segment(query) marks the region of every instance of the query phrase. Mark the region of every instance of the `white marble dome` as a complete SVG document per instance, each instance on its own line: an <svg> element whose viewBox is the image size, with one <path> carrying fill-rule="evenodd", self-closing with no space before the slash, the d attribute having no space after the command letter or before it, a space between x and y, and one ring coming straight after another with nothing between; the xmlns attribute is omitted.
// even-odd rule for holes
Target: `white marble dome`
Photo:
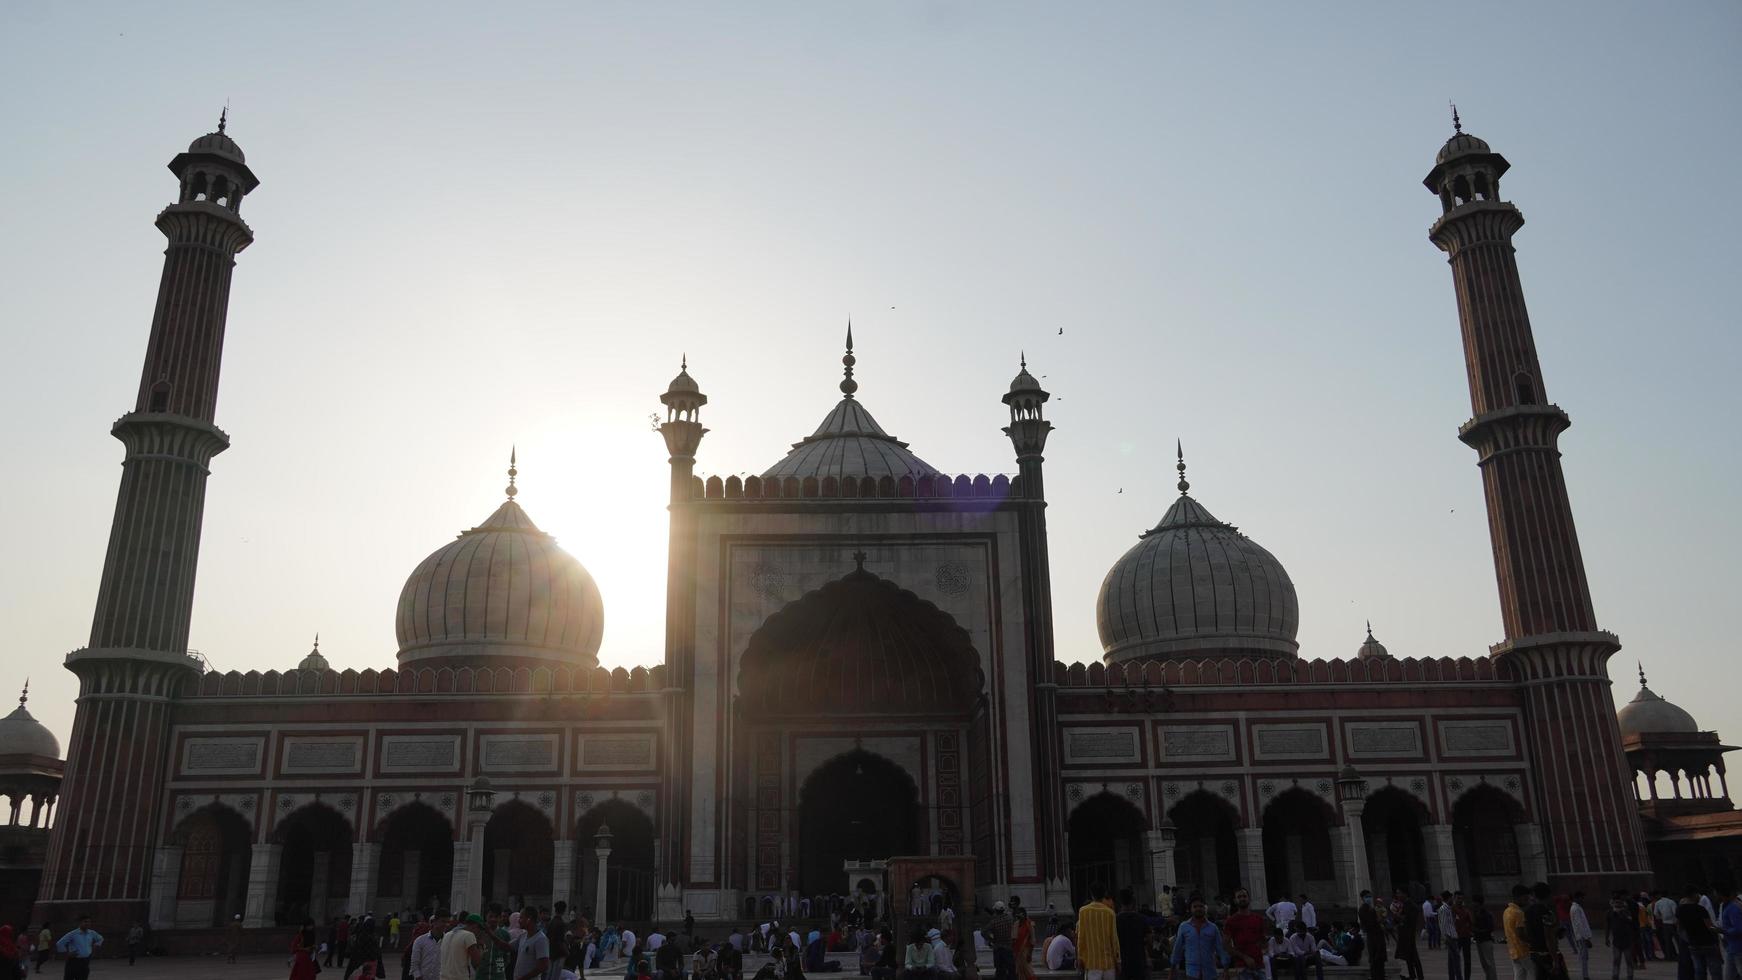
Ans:
<svg viewBox="0 0 1742 980"><path fill-rule="evenodd" d="M1097 601L1097 623L1107 663L1215 656L1293 657L1297 655L1298 604L1294 585L1278 559L1233 527L1218 520L1188 494L1182 477L1181 495L1156 527L1146 533L1106 574Z"/></svg>
<svg viewBox="0 0 1742 980"><path fill-rule="evenodd" d="M589 668L596 666L604 619L602 599L592 576L548 534L539 530L513 498L512 494L486 521L433 552L418 565L405 584L398 603L397 628L400 664L556 663Z"/></svg>
<svg viewBox="0 0 1742 980"><path fill-rule="evenodd" d="M1653 692L1647 685L1642 671L1640 689L1632 701L1620 708L1617 713L1618 724L1622 735L1694 734L1701 730L1696 720L1690 713Z"/></svg>
<svg viewBox="0 0 1742 980"><path fill-rule="evenodd" d="M50 730L31 715L26 706L27 696L21 696L17 708L0 720L0 757L17 756L32 756L58 760L62 757L58 740Z"/></svg>

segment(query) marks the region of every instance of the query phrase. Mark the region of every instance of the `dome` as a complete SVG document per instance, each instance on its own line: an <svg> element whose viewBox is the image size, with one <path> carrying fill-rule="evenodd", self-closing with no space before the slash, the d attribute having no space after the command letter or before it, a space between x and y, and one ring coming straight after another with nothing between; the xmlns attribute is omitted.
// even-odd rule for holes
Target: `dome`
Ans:
<svg viewBox="0 0 1742 980"><path fill-rule="evenodd" d="M685 368L668 384L668 393L696 393L700 390L698 385Z"/></svg>
<svg viewBox="0 0 1742 980"><path fill-rule="evenodd" d="M843 362L844 377L839 386L843 396L812 434L794 445L783 458L760 475L765 479L847 477L871 478L936 475L939 471L907 450L907 444L888 434L855 397L858 385L853 378L854 357L851 330L849 325Z"/></svg>
<svg viewBox="0 0 1742 980"><path fill-rule="evenodd" d="M1617 718L1622 735L1694 734L1702 730L1692 715L1649 689L1641 668L1640 677L1640 689L1633 700L1618 710Z"/></svg>
<svg viewBox="0 0 1742 980"><path fill-rule="evenodd" d="M1370 622L1369 621L1365 639L1358 649L1357 654L1357 659L1366 659L1388 657L1389 655L1387 648L1373 636Z"/></svg>
<svg viewBox="0 0 1742 980"><path fill-rule="evenodd" d="M1298 606L1295 590L1282 564L1263 547L1215 517L1187 493L1181 461L1181 495L1160 522L1114 564L1103 581L1097 601L1097 625L1108 664L1174 657L1230 656L1293 657L1297 655Z"/></svg>
<svg viewBox="0 0 1742 980"><path fill-rule="evenodd" d="M400 664L419 662L474 663L503 657L520 662L551 662L594 668L603 630L603 604L595 582L584 567L536 526L513 498L514 488L510 483L508 499L480 525L465 532L421 561L405 584L398 603L397 628Z"/></svg>
<svg viewBox="0 0 1742 980"><path fill-rule="evenodd" d="M319 650L318 633L315 638L313 648L298 664L297 670L329 670L329 663Z"/></svg>
<svg viewBox="0 0 1742 980"><path fill-rule="evenodd" d="M1444 164L1457 158L1469 155L1484 155L1493 153L1490 147L1484 140L1469 134L1458 131L1442 146L1435 158L1436 164Z"/></svg>
<svg viewBox="0 0 1742 980"><path fill-rule="evenodd" d="M8 715L0 719L0 757L13 756L38 756L57 760L61 759L61 748L55 735L29 713L26 706L28 687L19 700L19 705Z"/></svg>
<svg viewBox="0 0 1742 980"><path fill-rule="evenodd" d="M238 163L245 163L245 155L236 142L229 137L221 130L200 136L190 144L187 152L191 154L208 154L223 157Z"/></svg>
<svg viewBox="0 0 1742 980"><path fill-rule="evenodd" d="M1014 394L1032 392L1037 392L1043 390L1038 381L1026 368L1026 360L1024 355L1021 362L1021 367L1018 374L1012 381L1009 388L1009 393Z"/></svg>

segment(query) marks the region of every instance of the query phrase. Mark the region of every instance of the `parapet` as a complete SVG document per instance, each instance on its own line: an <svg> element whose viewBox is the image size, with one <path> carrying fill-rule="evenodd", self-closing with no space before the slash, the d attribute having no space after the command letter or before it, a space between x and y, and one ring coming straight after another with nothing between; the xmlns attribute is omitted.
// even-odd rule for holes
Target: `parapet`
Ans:
<svg viewBox="0 0 1742 980"><path fill-rule="evenodd" d="M1022 480L1004 475L968 474L952 476L939 474L914 477L839 477L771 478L730 476L723 479L718 476L692 478L692 498L714 500L861 499L865 498L926 499L974 498L996 501L1023 498Z"/></svg>
<svg viewBox="0 0 1742 980"><path fill-rule="evenodd" d="M666 667L660 665L652 667L618 668L477 667L407 668L379 670L318 670L206 672L185 697L300 697L464 694L656 694L666 686Z"/></svg>
<svg viewBox="0 0 1742 980"><path fill-rule="evenodd" d="M1172 688L1198 686L1305 685L1341 685L1367 683L1435 684L1511 682L1511 668L1495 658L1388 658L1309 660L1274 658L1213 658L1121 664L1053 662L1053 680L1060 688L1079 689L1114 688Z"/></svg>

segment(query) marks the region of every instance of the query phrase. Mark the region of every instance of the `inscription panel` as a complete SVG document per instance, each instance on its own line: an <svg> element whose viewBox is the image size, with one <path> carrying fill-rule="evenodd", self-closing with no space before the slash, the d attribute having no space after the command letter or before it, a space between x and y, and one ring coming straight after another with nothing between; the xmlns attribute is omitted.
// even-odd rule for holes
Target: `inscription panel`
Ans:
<svg viewBox="0 0 1742 980"><path fill-rule="evenodd" d="M359 737L318 737L292 736L285 739L286 744L283 769L286 774L353 773L361 771L362 741Z"/></svg>
<svg viewBox="0 0 1742 980"><path fill-rule="evenodd" d="M1441 722L1439 726L1442 754L1449 756L1471 757L1476 756L1513 756L1517 752L1512 724L1503 720L1452 720Z"/></svg>
<svg viewBox="0 0 1742 980"><path fill-rule="evenodd" d="M1100 764L1134 763L1140 761L1140 746L1138 729L1134 728L1067 728L1063 734L1063 755L1065 763Z"/></svg>
<svg viewBox="0 0 1742 980"><path fill-rule="evenodd" d="M650 733L629 735L584 735L579 737L579 750L577 754L577 769L596 769L622 770L627 769L653 769L656 762L654 738Z"/></svg>
<svg viewBox="0 0 1742 980"><path fill-rule="evenodd" d="M215 737L211 738L192 738L185 741L181 769L186 775L256 775L260 772L264 745L264 737Z"/></svg>
<svg viewBox="0 0 1742 980"><path fill-rule="evenodd" d="M1328 740L1325 726L1321 724L1303 725L1264 724L1253 726L1254 738L1254 759L1263 760L1321 759L1328 757Z"/></svg>
<svg viewBox="0 0 1742 980"><path fill-rule="evenodd" d="M1233 725L1169 725L1159 729L1158 757L1164 760L1184 762L1214 761L1218 762L1233 761L1236 757Z"/></svg>
<svg viewBox="0 0 1742 980"><path fill-rule="evenodd" d="M380 771L386 773L442 771L455 771L459 769L460 735L389 735L382 738Z"/></svg>
<svg viewBox="0 0 1742 980"><path fill-rule="evenodd" d="M486 735L481 738L481 765L484 770L505 772L548 771L555 769L557 764L557 734L537 734L533 735Z"/></svg>
<svg viewBox="0 0 1742 980"><path fill-rule="evenodd" d="M1424 754L1420 726L1414 722L1352 722L1346 724L1349 758L1419 758Z"/></svg>

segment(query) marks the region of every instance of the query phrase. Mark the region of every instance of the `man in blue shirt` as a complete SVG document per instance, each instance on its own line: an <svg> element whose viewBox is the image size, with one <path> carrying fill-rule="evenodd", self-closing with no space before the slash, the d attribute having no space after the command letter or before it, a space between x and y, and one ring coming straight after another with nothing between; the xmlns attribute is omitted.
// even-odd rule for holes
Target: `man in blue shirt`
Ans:
<svg viewBox="0 0 1742 980"><path fill-rule="evenodd" d="M1718 923L1725 955L1724 974L1727 980L1742 980L1742 900L1735 887L1727 885L1719 889L1722 904L1719 910Z"/></svg>
<svg viewBox="0 0 1742 980"><path fill-rule="evenodd" d="M103 936L90 929L91 918L87 915L82 915L79 920L79 927L63 936L56 944L56 949L67 956L64 975L66 980L88 980L90 960L96 948L103 944Z"/></svg>
<svg viewBox="0 0 1742 980"><path fill-rule="evenodd" d="M1200 896L1193 896L1190 905L1190 918L1182 922L1176 935L1170 962L1169 980L1177 980L1179 971L1182 966L1189 980L1214 980L1229 961L1221 934L1216 925L1208 920L1206 905Z"/></svg>

